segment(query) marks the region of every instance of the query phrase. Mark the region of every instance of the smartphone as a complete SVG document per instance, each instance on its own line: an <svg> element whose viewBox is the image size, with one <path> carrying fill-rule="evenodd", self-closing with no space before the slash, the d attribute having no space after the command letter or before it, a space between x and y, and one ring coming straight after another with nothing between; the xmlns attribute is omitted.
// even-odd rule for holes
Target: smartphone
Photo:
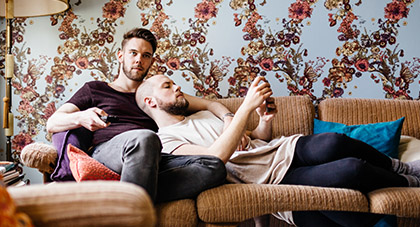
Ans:
<svg viewBox="0 0 420 227"><path fill-rule="evenodd" d="M266 112L268 113L275 110L274 108L273 108L268 107L271 106L272 104L276 105L275 104L274 98L269 98L265 100L266 102Z"/></svg>

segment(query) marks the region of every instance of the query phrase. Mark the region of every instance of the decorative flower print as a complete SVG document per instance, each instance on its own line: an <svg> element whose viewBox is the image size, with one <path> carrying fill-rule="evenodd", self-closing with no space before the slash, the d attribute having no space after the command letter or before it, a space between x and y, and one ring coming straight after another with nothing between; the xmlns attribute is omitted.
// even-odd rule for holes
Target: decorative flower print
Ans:
<svg viewBox="0 0 420 227"><path fill-rule="evenodd" d="M369 63L367 59L359 59L355 64L356 67L359 71L364 72L368 71L369 67Z"/></svg>
<svg viewBox="0 0 420 227"><path fill-rule="evenodd" d="M32 138L31 139L31 135L22 131L18 133L20 134L15 135L12 141L12 149L13 149L20 152L25 146L29 144L34 142Z"/></svg>
<svg viewBox="0 0 420 227"><path fill-rule="evenodd" d="M167 63L166 63L168 67L172 70L178 70L180 66L180 62L178 58L172 58L168 60Z"/></svg>
<svg viewBox="0 0 420 227"><path fill-rule="evenodd" d="M195 8L195 17L202 20L206 21L212 18L217 16L218 9L216 8L214 3L210 1L204 0L204 1L198 4L197 5Z"/></svg>
<svg viewBox="0 0 420 227"><path fill-rule="evenodd" d="M125 12L126 9L124 8L122 3L117 1L111 1L107 3L106 3L104 7L103 8L103 17L106 18L115 20L119 18L124 16Z"/></svg>
<svg viewBox="0 0 420 227"><path fill-rule="evenodd" d="M300 21L307 18L307 17L311 17L311 16L313 9L311 8L310 7L309 3L305 1L301 1L299 0L295 3L291 4L291 5L289 8L289 17L295 20Z"/></svg>
<svg viewBox="0 0 420 227"><path fill-rule="evenodd" d="M81 69L87 69L89 65L89 62L87 58L85 57L81 57L77 59L75 63L77 66L78 67Z"/></svg>
<svg viewBox="0 0 420 227"><path fill-rule="evenodd" d="M272 59L268 58L264 59L260 62L260 64L261 68L266 71L271 71L273 68L273 64L274 64Z"/></svg>
<svg viewBox="0 0 420 227"><path fill-rule="evenodd" d="M403 18L404 16L405 18L408 16L409 10L406 6L406 4L402 1L397 0L393 0L393 2L392 3L388 3L385 9L385 18L386 18L392 21L397 21Z"/></svg>

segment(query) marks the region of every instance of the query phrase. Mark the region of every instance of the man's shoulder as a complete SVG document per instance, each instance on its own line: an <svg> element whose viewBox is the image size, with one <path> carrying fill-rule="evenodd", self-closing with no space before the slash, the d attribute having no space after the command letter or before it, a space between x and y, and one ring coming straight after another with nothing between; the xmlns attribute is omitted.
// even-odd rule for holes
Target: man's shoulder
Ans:
<svg viewBox="0 0 420 227"><path fill-rule="evenodd" d="M88 81L82 86L81 90L88 90L92 91L96 90L103 91L108 91L110 87L109 87L107 82L99 81Z"/></svg>
<svg viewBox="0 0 420 227"><path fill-rule="evenodd" d="M198 111L190 115L189 114L189 118L196 119L210 119L215 118L219 119L218 118L215 114L208 110L200 110L202 111Z"/></svg>
<svg viewBox="0 0 420 227"><path fill-rule="evenodd" d="M103 81L98 81L94 80L96 81L89 81L85 83L85 86L94 87L101 87L108 86L108 83Z"/></svg>

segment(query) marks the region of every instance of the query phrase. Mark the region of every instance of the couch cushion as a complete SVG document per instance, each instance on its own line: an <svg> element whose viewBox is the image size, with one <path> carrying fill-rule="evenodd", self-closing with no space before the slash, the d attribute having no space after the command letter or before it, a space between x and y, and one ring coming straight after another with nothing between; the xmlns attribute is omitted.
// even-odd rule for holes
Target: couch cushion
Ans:
<svg viewBox="0 0 420 227"><path fill-rule="evenodd" d="M366 212L370 209L367 199L360 191L348 189L330 188L309 186L291 185L272 185L250 184L228 184L219 187L204 191L197 197L197 210L199 218L203 221L212 223L223 222L240 222L250 218L279 211L318 210L328 210L347 211Z"/></svg>
<svg viewBox="0 0 420 227"><path fill-rule="evenodd" d="M278 112L275 117L273 121L273 137L282 136L288 136L296 134L302 134L307 135L312 134L313 130L313 121L315 114L314 107L309 97L303 96L286 96L284 97L273 97L278 108ZM235 112L239 107L243 100L243 98L231 98L227 99L221 99L215 100L223 104L233 112ZM248 130L254 129L258 124L259 118L255 111L254 111L250 117L247 126Z"/></svg>
<svg viewBox="0 0 420 227"><path fill-rule="evenodd" d="M364 124L382 122L393 121L402 117L406 117L402 129L402 135L412 136L420 139L420 100L390 100L382 99L338 98L334 98L332 99L327 99L320 102L318 110L318 119L325 121L336 122L349 125Z"/></svg>
<svg viewBox="0 0 420 227"><path fill-rule="evenodd" d="M416 138L408 136L402 135L400 139L399 148L398 146L400 160L404 162L408 162L418 160L420 160L420 140Z"/></svg>
<svg viewBox="0 0 420 227"><path fill-rule="evenodd" d="M157 210L158 224L159 227L186 226L198 226L198 219L196 210L195 201L191 199L183 199L185 200L180 200L169 202L157 204L156 209Z"/></svg>
<svg viewBox="0 0 420 227"><path fill-rule="evenodd" d="M151 200L145 190L133 184L113 181L90 181L81 183L71 182L57 182L47 185L34 185L22 187L9 187L8 190L17 205L17 210L28 214L36 226L155 226L156 222L156 214Z"/></svg>
<svg viewBox="0 0 420 227"><path fill-rule="evenodd" d="M329 132L342 133L352 138L360 140L370 145L382 153L394 158L398 158L398 148L401 135L401 129L404 121L404 117L395 121L375 123L369 124L349 125L333 122L322 121L314 118L314 134Z"/></svg>
<svg viewBox="0 0 420 227"><path fill-rule="evenodd" d="M73 176L77 182L88 180L120 180L120 175L114 172L105 166L101 163L94 159L84 152L71 144L68 144L67 149L67 156L68 154L70 168Z"/></svg>

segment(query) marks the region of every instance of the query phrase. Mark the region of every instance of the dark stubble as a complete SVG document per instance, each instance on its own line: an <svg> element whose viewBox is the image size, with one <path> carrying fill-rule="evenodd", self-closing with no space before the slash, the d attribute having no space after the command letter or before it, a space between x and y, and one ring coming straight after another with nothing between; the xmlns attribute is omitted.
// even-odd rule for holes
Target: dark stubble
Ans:
<svg viewBox="0 0 420 227"><path fill-rule="evenodd" d="M150 68L147 69L144 73L140 74L140 72L134 73L131 68L126 67L125 62L123 62L122 65L123 71L124 73L127 77L128 78L134 81L141 82L142 82L146 75L147 75Z"/></svg>
<svg viewBox="0 0 420 227"><path fill-rule="evenodd" d="M180 115L184 116L186 115L189 104L188 100L184 98L180 99L177 99L177 101L175 103L165 104L161 99L157 98L157 103L158 101L159 108L168 113L174 115Z"/></svg>

